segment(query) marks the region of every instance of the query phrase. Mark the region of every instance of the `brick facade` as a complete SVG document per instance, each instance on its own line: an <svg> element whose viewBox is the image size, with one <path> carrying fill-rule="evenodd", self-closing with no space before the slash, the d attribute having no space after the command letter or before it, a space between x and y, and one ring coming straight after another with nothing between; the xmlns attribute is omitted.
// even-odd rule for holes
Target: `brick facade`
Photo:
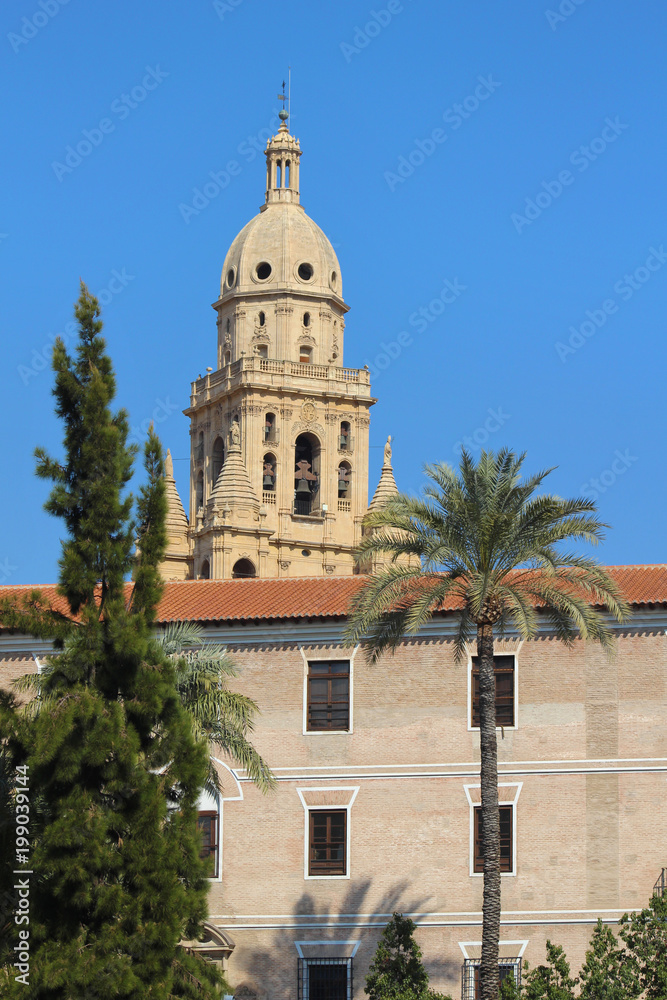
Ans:
<svg viewBox="0 0 667 1000"><path fill-rule="evenodd" d="M471 873L472 813L479 796L479 735L470 725L471 661L456 663L452 645L453 615L442 615L422 634L374 665L343 645L341 618L208 622L208 638L227 643L240 672L232 686L257 700L262 710L252 739L278 778L278 791L263 796L229 760L223 770L223 801L202 801L202 809L220 809L221 872L210 884L210 921L236 943L227 968L232 987L277 1000L296 998L298 957L352 958L355 997L363 997L364 979L382 928L395 910L412 915L433 987L459 997L463 959L480 956L482 877ZM498 730L501 801L513 807L514 833L513 872L502 877L501 957L543 961L546 937L564 945L574 969L579 969L597 916L615 922L625 911L644 906L667 856L664 801L667 638L664 606L637 607L633 626L619 628L613 654L577 641L570 650L547 634L525 644L513 639L497 643L497 652L515 657L515 727ZM308 661L351 660L350 732L306 732L305 707ZM347 810L349 852L345 877L307 877L307 810ZM5 635L0 675L3 686L34 666L28 638Z"/></svg>

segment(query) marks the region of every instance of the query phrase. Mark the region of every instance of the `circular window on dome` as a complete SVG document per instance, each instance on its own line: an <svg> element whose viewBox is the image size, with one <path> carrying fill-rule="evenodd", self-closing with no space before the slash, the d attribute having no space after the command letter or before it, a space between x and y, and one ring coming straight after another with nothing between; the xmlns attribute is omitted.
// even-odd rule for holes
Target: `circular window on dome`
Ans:
<svg viewBox="0 0 667 1000"><path fill-rule="evenodd" d="M236 279L236 271L234 267L230 267L227 272L226 279L226 283L228 288L232 288L234 286Z"/></svg>
<svg viewBox="0 0 667 1000"><path fill-rule="evenodd" d="M271 276L272 270L271 266L268 262L264 261L257 264L255 271L256 278L261 281L266 281Z"/></svg>
<svg viewBox="0 0 667 1000"><path fill-rule="evenodd" d="M303 281L311 281L313 277L314 273L313 266L309 263L301 263L298 267L298 271L297 271L299 278Z"/></svg>

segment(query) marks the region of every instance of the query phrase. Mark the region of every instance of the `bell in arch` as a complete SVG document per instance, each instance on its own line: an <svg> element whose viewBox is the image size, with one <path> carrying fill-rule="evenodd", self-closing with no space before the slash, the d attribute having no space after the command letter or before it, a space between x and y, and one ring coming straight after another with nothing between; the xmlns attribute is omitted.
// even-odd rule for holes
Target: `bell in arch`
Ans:
<svg viewBox="0 0 667 1000"><path fill-rule="evenodd" d="M298 481L298 484L296 490L296 495L302 496L310 493L310 489L307 481L303 478Z"/></svg>
<svg viewBox="0 0 667 1000"><path fill-rule="evenodd" d="M264 490L269 490L273 489L274 481L274 471L271 462L265 462L263 472L263 486Z"/></svg>

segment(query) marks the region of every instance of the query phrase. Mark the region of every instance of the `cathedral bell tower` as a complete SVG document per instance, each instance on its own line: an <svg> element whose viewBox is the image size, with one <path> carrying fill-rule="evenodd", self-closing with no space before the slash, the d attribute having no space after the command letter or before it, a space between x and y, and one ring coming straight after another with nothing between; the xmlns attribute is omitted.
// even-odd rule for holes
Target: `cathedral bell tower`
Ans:
<svg viewBox="0 0 667 1000"><path fill-rule="evenodd" d="M217 314L217 369L192 384L190 407L185 412L191 422L191 471L188 575L198 578L336 576L353 574L352 552L361 537L361 522L367 510L369 410L372 403L368 370L343 367L345 313L340 266L330 241L300 205L300 141L290 134L284 110L279 131L267 142L266 196L260 211L234 239L223 263L219 299L212 305ZM164 567L165 577L177 566L183 568L168 551Z"/></svg>

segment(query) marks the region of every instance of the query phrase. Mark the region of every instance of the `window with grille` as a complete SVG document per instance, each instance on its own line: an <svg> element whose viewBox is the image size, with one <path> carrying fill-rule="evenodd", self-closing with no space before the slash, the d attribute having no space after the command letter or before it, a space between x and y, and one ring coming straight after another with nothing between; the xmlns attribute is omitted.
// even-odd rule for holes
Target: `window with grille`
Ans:
<svg viewBox="0 0 667 1000"><path fill-rule="evenodd" d="M346 828L347 810L326 810L312 809L309 814L309 862L308 875L313 876L347 875L346 852Z"/></svg>
<svg viewBox="0 0 667 1000"><path fill-rule="evenodd" d="M462 1000L477 1000L481 997L480 974L480 959L466 959L462 971ZM521 958L504 958L499 960L499 976L501 984L510 975L514 977L517 986L521 986Z"/></svg>
<svg viewBox="0 0 667 1000"><path fill-rule="evenodd" d="M500 829L500 872L513 872L513 807L509 805L501 805L499 809ZM474 806L474 861L473 872L478 873L483 873L483 841L482 806Z"/></svg>
<svg viewBox="0 0 667 1000"><path fill-rule="evenodd" d="M511 655L494 657L494 667L496 687L496 727L513 727L515 723L514 701L515 691L515 657ZM479 680L478 657L474 656L472 660L472 674L471 683L472 705L471 716L473 728L478 728L480 724L479 701Z"/></svg>
<svg viewBox="0 0 667 1000"><path fill-rule="evenodd" d="M298 970L298 1000L351 1000L353 987L353 962L352 958L342 959L299 959Z"/></svg>
<svg viewBox="0 0 667 1000"><path fill-rule="evenodd" d="M350 711L350 661L317 661L308 663L307 698L307 731L349 731Z"/></svg>
<svg viewBox="0 0 667 1000"><path fill-rule="evenodd" d="M209 859L210 868L208 873L210 877L217 877L218 873L218 813L213 811L199 812L197 820L197 826L202 835L202 844L200 852L200 856L204 859Z"/></svg>

